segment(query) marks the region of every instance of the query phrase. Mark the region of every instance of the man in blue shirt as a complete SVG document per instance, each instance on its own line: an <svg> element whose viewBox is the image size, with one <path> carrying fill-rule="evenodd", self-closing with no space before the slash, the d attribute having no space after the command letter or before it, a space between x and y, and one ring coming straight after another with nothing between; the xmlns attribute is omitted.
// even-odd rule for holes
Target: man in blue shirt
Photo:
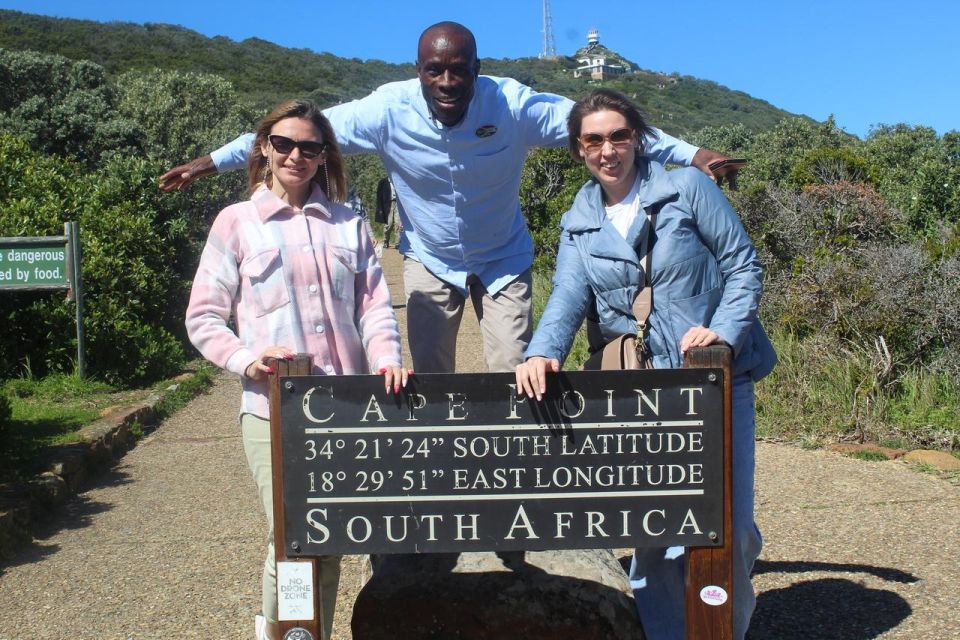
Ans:
<svg viewBox="0 0 960 640"><path fill-rule="evenodd" d="M383 85L366 98L325 109L344 153L378 153L396 190L406 244L404 274L409 344L414 369L423 373L454 372L456 340L467 294L471 296L480 323L487 367L489 371L510 371L521 362L532 331L531 272L533 244L520 208L519 189L523 163L530 148L564 146L567 141L566 118L574 102L561 96L537 92L511 79L482 76L474 36L464 25L444 21L427 28L420 37L416 65L418 79ZM251 133L204 157L170 170L160 178L162 190L180 189L196 177L243 167L252 141ZM658 137L644 141L646 153L660 162L696 166L711 176L708 164L725 157L658 132Z"/></svg>

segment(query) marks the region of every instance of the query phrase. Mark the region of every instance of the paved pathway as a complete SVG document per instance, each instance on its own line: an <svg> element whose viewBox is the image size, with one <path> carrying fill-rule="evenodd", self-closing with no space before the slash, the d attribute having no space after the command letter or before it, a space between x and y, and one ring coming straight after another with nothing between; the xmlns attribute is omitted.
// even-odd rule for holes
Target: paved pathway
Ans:
<svg viewBox="0 0 960 640"><path fill-rule="evenodd" d="M211 392L194 400L129 452L112 472L75 500L42 531L37 541L0 567L0 640L252 638L253 615L259 608L259 573L265 530L243 454L235 418L239 389L236 379L221 375ZM960 487L913 471L900 462L864 462L821 451L807 451L791 446L761 443L758 449L758 518L767 543L754 580L760 593L751 636L756 639L960 639L957 595L960 591ZM360 585L360 559L351 556L346 559L334 634L340 640L349 639L349 609ZM467 312L457 361L462 371L483 370L479 333L472 314ZM399 259L393 250L383 260L403 323Z"/></svg>

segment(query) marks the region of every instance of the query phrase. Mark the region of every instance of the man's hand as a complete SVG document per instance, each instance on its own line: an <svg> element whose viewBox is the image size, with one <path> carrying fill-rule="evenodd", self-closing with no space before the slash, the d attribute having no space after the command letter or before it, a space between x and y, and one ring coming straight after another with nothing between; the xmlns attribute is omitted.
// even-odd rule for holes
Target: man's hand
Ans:
<svg viewBox="0 0 960 640"><path fill-rule="evenodd" d="M197 178L215 174L217 169L210 154L195 159L186 164L175 167L163 174L160 178L160 182L159 189L166 191L181 191Z"/></svg>
<svg viewBox="0 0 960 640"><path fill-rule="evenodd" d="M706 148L699 148L692 161L692 165L700 170L716 182L721 187L725 178L731 191L737 191L737 178L738 172L747 161L737 161L730 157Z"/></svg>

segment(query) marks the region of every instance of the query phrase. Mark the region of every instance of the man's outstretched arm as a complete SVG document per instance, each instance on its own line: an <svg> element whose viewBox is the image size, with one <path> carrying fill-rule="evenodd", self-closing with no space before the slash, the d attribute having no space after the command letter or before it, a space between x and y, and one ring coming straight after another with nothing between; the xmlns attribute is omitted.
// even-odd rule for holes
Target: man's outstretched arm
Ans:
<svg viewBox="0 0 960 640"><path fill-rule="evenodd" d="M217 168L209 154L195 159L185 164L174 167L160 176L160 182L159 189L166 191L180 191L187 187L191 182L197 178L217 173Z"/></svg>
<svg viewBox="0 0 960 640"><path fill-rule="evenodd" d="M663 164L676 164L682 166L694 166L720 185L726 178L732 191L737 189L737 173L744 163L721 163L720 161L733 160L728 156L704 147L699 148L684 141L669 135L659 129L655 129L655 135L646 139L645 154Z"/></svg>
<svg viewBox="0 0 960 640"><path fill-rule="evenodd" d="M174 167L160 176L160 189L167 191L182 190L188 186L193 180L220 172L236 170L245 166L252 145L255 139L254 134L248 133L242 135L210 154L199 157L185 164Z"/></svg>

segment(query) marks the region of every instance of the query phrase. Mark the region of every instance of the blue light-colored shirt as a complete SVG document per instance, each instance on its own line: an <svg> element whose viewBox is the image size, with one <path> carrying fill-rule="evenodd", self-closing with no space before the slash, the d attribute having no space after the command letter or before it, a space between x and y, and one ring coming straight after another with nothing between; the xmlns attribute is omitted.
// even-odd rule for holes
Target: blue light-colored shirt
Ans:
<svg viewBox="0 0 960 640"><path fill-rule="evenodd" d="M532 266L533 244L520 208L519 189L523 164L530 148L564 146L567 142L567 117L574 102L559 95L537 92L513 79L478 76L473 97L463 120L452 128L434 120L417 79L383 85L367 97L325 109L344 153L378 153L402 203L400 215L411 250L406 254L420 261L432 273L465 293L467 277L474 274L492 295ZM657 137L646 142L647 154L661 162L689 165L698 148L657 131ZM254 137L248 133L211 154L219 171L243 167Z"/></svg>

